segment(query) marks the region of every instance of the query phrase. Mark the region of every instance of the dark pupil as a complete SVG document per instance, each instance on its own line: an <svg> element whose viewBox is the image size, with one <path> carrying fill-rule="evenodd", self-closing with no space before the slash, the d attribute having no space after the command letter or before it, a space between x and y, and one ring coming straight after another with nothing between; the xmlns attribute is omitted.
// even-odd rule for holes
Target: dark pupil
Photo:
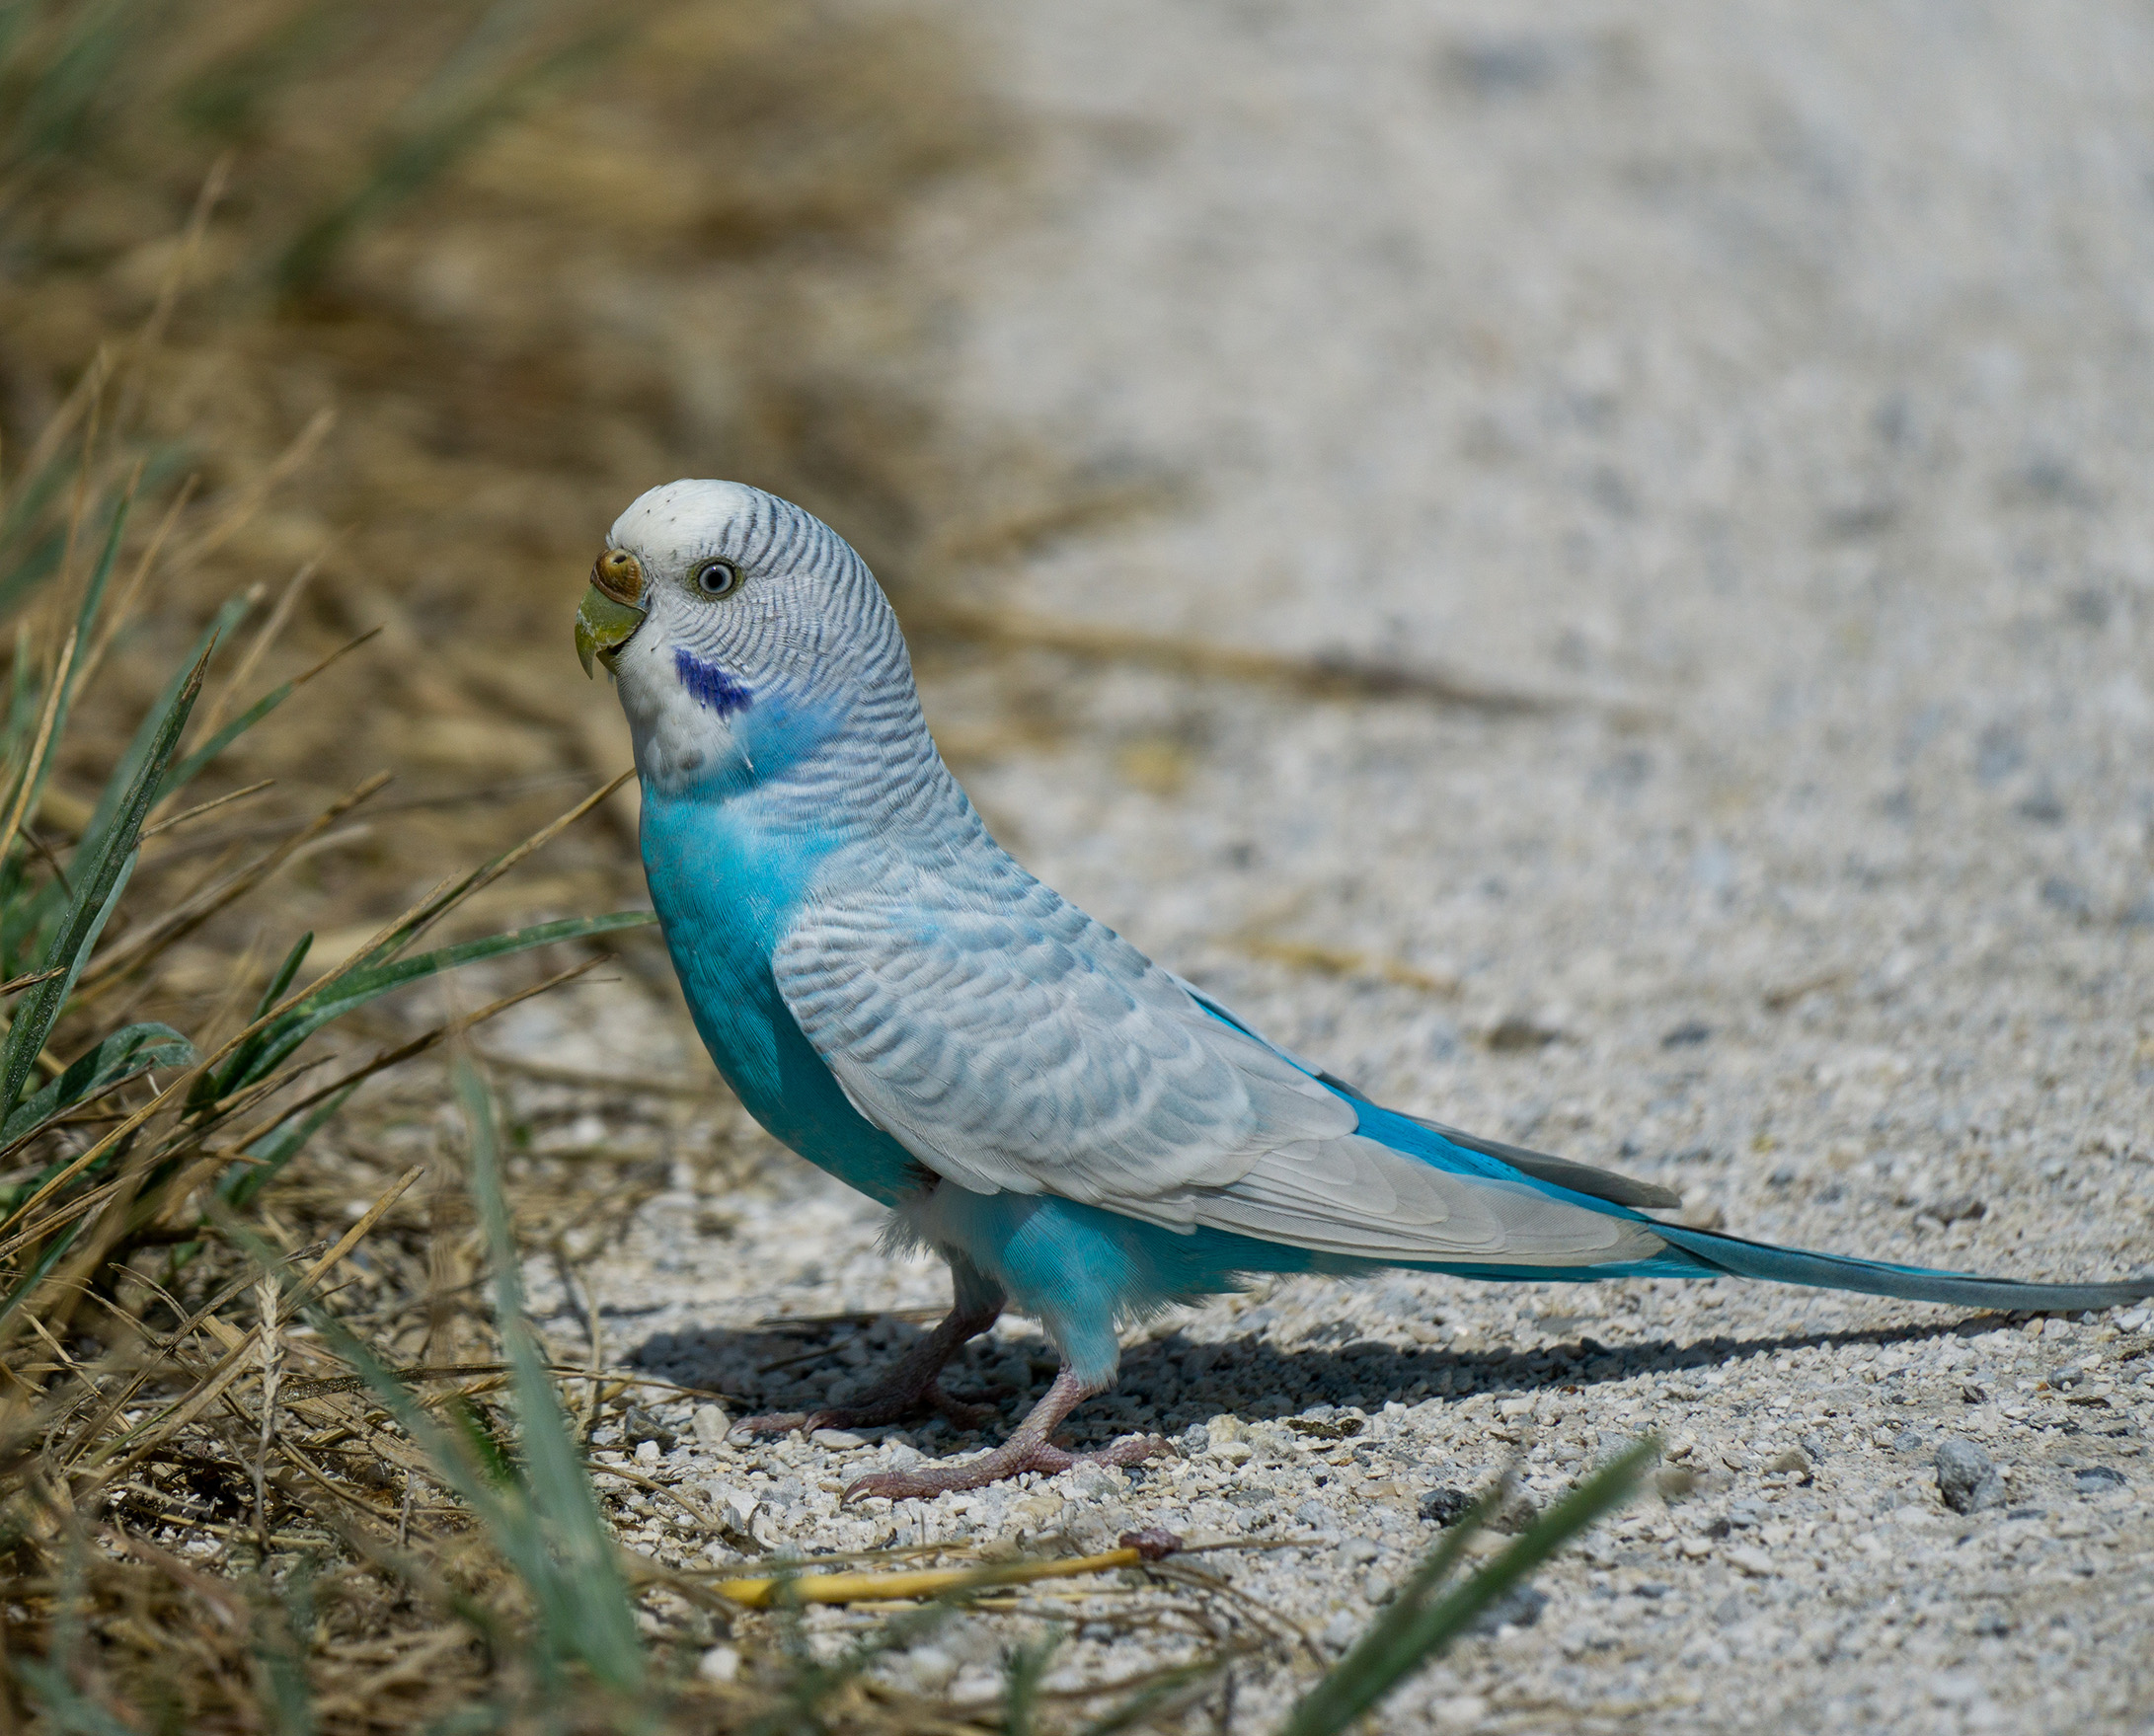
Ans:
<svg viewBox="0 0 2154 1736"><path fill-rule="evenodd" d="M728 588L731 579L731 570L723 564L712 564L704 568L701 575L702 584L706 590L718 591Z"/></svg>

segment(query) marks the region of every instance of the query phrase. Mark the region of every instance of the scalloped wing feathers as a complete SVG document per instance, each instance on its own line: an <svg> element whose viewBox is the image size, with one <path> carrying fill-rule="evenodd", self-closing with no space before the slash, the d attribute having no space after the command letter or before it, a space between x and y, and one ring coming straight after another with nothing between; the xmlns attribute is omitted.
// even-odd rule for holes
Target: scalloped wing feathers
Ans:
<svg viewBox="0 0 2154 1736"><path fill-rule="evenodd" d="M1550 1197L1530 1186L1448 1172L1356 1133L1357 1111L1275 1050L1213 1017L1182 984L1118 937L1028 875L959 899L943 875L923 875L900 891L808 905L774 954L775 981L794 1016L858 1110L943 1178L975 1192L1051 1193L1183 1232L1210 1228L1354 1257L1570 1265L1649 1256L1662 1245L1648 1226Z"/></svg>

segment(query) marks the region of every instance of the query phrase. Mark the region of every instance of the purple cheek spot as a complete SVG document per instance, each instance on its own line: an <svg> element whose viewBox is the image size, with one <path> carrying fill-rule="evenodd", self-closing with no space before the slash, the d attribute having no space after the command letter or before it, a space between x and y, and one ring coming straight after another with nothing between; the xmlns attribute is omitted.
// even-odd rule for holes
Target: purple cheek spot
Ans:
<svg viewBox="0 0 2154 1736"><path fill-rule="evenodd" d="M719 667L702 661L684 649L676 648L673 656L680 684L698 703L723 717L748 708L752 702L751 691Z"/></svg>

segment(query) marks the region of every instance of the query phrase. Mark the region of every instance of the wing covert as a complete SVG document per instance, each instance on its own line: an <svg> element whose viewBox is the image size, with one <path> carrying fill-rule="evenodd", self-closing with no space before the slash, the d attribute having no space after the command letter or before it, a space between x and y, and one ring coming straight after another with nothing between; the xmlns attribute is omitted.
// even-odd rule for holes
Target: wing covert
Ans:
<svg viewBox="0 0 2154 1736"><path fill-rule="evenodd" d="M1351 1107L1273 1052L1210 1017L1164 971L1081 911L1035 881L1018 899L981 910L877 900L808 908L773 956L777 984L791 1011L857 1108L944 1177L975 1191L1050 1192L1114 1209L1232 1184L1277 1145L1349 1133L1357 1120ZM1180 1228L1195 1222L1185 1209L1166 1208Z"/></svg>
<svg viewBox="0 0 2154 1736"><path fill-rule="evenodd" d="M810 904L773 954L774 977L788 1007L856 1108L945 1179L974 1192L1053 1193L1185 1233L1204 1227L1358 1258L1571 1266L1645 1257L1661 1247L1650 1225L1554 1199L1526 1184L1448 1171L1360 1134L1354 1106L1264 1041L1214 1016L1192 990L1048 888L1034 880L975 906L922 902L917 884L902 896Z"/></svg>

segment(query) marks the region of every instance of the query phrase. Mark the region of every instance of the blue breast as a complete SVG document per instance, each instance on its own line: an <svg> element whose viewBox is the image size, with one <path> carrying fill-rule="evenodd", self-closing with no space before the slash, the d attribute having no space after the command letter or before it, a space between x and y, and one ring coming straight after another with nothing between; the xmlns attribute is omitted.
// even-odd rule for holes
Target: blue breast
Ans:
<svg viewBox="0 0 2154 1736"><path fill-rule="evenodd" d="M881 1203L892 1204L917 1189L917 1170L902 1146L859 1115L801 1030L776 988L770 960L834 840L780 823L755 794L660 793L645 784L640 841L653 900L695 1024L720 1071L751 1115L780 1142Z"/></svg>

